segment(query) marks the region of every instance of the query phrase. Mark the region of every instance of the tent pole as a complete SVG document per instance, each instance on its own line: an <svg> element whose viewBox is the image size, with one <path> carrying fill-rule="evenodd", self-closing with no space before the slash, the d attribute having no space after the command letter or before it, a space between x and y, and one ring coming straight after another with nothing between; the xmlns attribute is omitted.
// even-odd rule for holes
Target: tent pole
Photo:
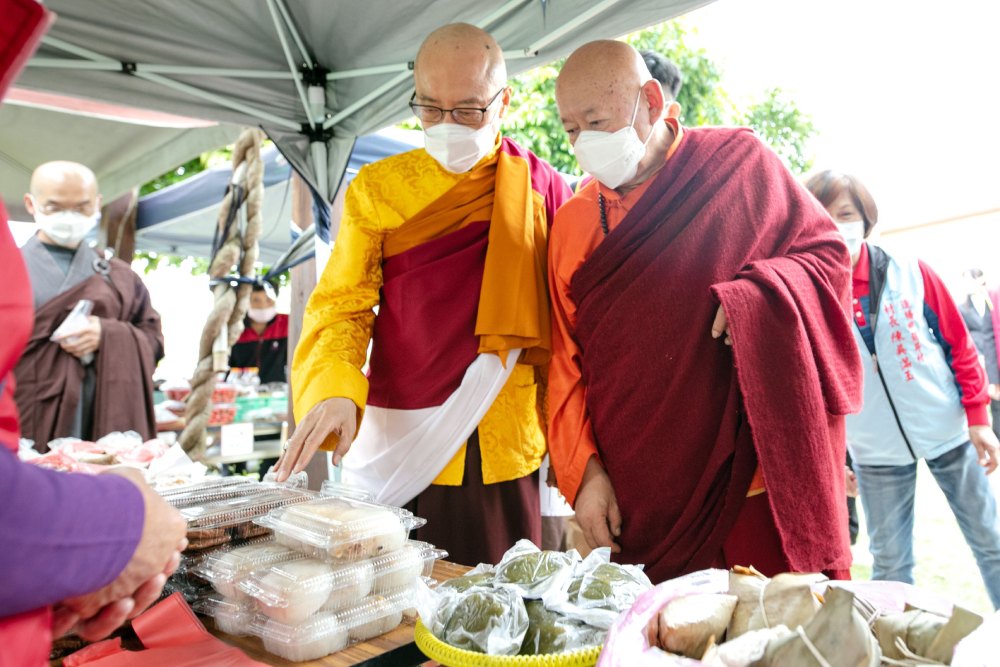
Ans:
<svg viewBox="0 0 1000 667"><path fill-rule="evenodd" d="M344 119L370 103L401 83L411 78L412 74L409 70L401 73L387 82L356 101L325 121L322 127L329 129Z"/></svg>
<svg viewBox="0 0 1000 667"><path fill-rule="evenodd" d="M330 198L328 176L328 148L326 142L322 140L315 140L310 143L311 156L316 175L316 183L322 197L325 202L329 202Z"/></svg>
<svg viewBox="0 0 1000 667"><path fill-rule="evenodd" d="M198 88L184 84L156 74L136 70L133 75L139 78L212 102L221 106L266 120L281 127L297 131L301 129L300 125L288 120L245 104L236 103L225 97L204 91ZM42 38L43 43L97 63L118 63L120 69L121 63L113 59L93 51L83 48L60 39L46 36Z"/></svg>
<svg viewBox="0 0 1000 667"><path fill-rule="evenodd" d="M302 85L301 76L298 75L298 68L294 61L276 5L276 0L267 0L267 5L289 69L293 74L295 87L311 128L316 130L316 124L304 86Z"/></svg>
<svg viewBox="0 0 1000 667"><path fill-rule="evenodd" d="M284 0L276 0L277 7L283 18L284 22L302 57L303 61L311 68L315 68L316 64L305 47L304 43L299 34L285 4Z"/></svg>
<svg viewBox="0 0 1000 667"><path fill-rule="evenodd" d="M280 79L291 79L295 77L286 71L264 70L245 70L218 68L207 68L191 66L163 65L155 64L136 64L136 71L152 73L237 78ZM95 62L87 60L51 58L35 58L28 62L27 67L54 69L72 69L121 72L122 64L116 61L102 62Z"/></svg>

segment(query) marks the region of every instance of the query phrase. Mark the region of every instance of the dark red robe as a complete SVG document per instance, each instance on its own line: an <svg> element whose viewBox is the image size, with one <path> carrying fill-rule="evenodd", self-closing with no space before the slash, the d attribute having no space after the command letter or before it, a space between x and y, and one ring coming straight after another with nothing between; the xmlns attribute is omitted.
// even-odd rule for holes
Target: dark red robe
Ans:
<svg viewBox="0 0 1000 667"><path fill-rule="evenodd" d="M850 295L850 264L846 250L824 210L748 129L691 129L644 196L575 274L570 287L577 310L577 328L588 407L601 459L611 479L623 517L621 560L643 563L654 582L713 565L742 508L754 470L759 463L782 546L792 569L803 571L840 570L850 566L844 496L845 437L842 416L860 406L861 367L845 309ZM729 316L734 345L731 349L709 335L720 300Z"/></svg>

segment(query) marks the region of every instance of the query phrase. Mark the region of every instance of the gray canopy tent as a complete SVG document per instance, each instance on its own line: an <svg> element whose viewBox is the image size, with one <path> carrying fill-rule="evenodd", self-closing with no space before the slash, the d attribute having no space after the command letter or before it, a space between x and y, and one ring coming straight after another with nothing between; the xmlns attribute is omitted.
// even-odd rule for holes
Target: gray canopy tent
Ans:
<svg viewBox="0 0 1000 667"><path fill-rule="evenodd" d="M411 68L419 44L432 29L450 22L465 21L487 29L501 42L511 75L559 58L587 41L621 35L684 13L711 0L428 0L369 0L355 2L322 0L173 0L169 2L135 2L131 0L47 0L46 5L59 16L16 85L25 89L66 94L232 124L261 126L304 179L328 202L337 190L355 139L408 116L407 101L412 91Z"/></svg>

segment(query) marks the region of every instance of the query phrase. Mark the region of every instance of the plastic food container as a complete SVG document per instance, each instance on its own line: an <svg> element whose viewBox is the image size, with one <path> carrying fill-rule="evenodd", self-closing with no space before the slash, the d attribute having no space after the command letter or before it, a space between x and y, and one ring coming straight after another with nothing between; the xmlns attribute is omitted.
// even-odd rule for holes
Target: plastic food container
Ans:
<svg viewBox="0 0 1000 667"><path fill-rule="evenodd" d="M371 502L375 501L372 493L363 487L333 480L326 480L321 484L320 496L337 497L344 497Z"/></svg>
<svg viewBox="0 0 1000 667"><path fill-rule="evenodd" d="M213 403L227 404L231 404L235 403L237 392L237 385L226 382L217 382L214 387L211 399ZM235 404L233 408L235 412Z"/></svg>
<svg viewBox="0 0 1000 667"><path fill-rule="evenodd" d="M404 546L409 530L425 525L426 521L403 509L342 497L328 497L291 507L279 508L260 518L257 523L274 531L278 542L302 551L315 558L337 561L356 561L389 553Z"/></svg>
<svg viewBox="0 0 1000 667"><path fill-rule="evenodd" d="M171 505L176 508L182 508L246 495L253 492L259 485L253 480L246 477L223 477L211 479L181 487L168 489L161 492L161 496Z"/></svg>
<svg viewBox="0 0 1000 667"><path fill-rule="evenodd" d="M291 661L314 660L346 648L349 644L367 640L393 630L402 622L404 610L413 606L413 590L406 590L387 596L370 596L350 608L338 612L320 611L302 623L288 624L260 614L250 624L250 631L261 638L266 649L270 652Z"/></svg>
<svg viewBox="0 0 1000 667"><path fill-rule="evenodd" d="M184 401L191 392L190 384L186 382L173 382L162 387L162 390L167 399L174 401Z"/></svg>
<svg viewBox="0 0 1000 667"><path fill-rule="evenodd" d="M448 554L426 543L413 541L401 548L385 555L353 563L331 564L313 559L279 562L268 568L258 569L247 576L239 586L244 593L256 599L261 612L270 617L291 624L302 622L318 610L329 611L343 611L359 604L371 595L385 596L411 588L418 578L430 575L434 561Z"/></svg>
<svg viewBox="0 0 1000 667"><path fill-rule="evenodd" d="M194 611L213 618L217 629L230 635L241 636L250 634L250 627L256 615L253 603L245 600L240 601L231 599L219 595L215 595L196 602L193 606Z"/></svg>
<svg viewBox="0 0 1000 667"><path fill-rule="evenodd" d="M246 495L182 508L180 512L188 522L189 549L196 550L221 545L236 539L248 539L267 534L267 530L254 523L256 519L275 509L315 499L314 493L297 489L259 485Z"/></svg>
<svg viewBox="0 0 1000 667"><path fill-rule="evenodd" d="M234 403L215 403L212 407L208 422L208 426L220 426L233 423L235 420L237 409Z"/></svg>
<svg viewBox="0 0 1000 667"><path fill-rule="evenodd" d="M303 554L276 543L270 538L263 538L245 545L236 547L223 547L209 553L194 568L194 572L211 583L217 592L233 600L248 600L247 596L240 586L241 582L255 571L268 568L275 564L306 558Z"/></svg>

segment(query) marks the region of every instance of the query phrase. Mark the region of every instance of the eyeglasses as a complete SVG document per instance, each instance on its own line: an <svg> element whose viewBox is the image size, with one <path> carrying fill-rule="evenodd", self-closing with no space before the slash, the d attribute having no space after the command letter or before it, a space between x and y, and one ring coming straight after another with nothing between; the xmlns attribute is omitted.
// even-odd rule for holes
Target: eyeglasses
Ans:
<svg viewBox="0 0 1000 667"><path fill-rule="evenodd" d="M446 113L450 113L453 120L457 123L465 125L479 125L484 121L486 113L506 87L499 90L483 108L467 107L460 107L449 109L443 109L435 106L418 104L414 103L415 93L410 97L409 106L417 118L423 123L437 123L443 120Z"/></svg>

